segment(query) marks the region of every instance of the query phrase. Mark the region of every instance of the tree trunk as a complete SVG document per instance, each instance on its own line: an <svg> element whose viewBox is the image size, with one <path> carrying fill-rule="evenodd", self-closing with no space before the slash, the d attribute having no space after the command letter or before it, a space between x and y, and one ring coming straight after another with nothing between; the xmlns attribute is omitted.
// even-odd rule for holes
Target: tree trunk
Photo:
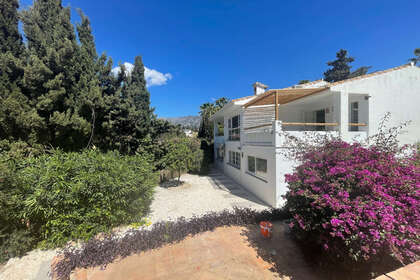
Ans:
<svg viewBox="0 0 420 280"><path fill-rule="evenodd" d="M179 169L179 174L178 181L180 185L181 183L180 179L181 175L181 169Z"/></svg>

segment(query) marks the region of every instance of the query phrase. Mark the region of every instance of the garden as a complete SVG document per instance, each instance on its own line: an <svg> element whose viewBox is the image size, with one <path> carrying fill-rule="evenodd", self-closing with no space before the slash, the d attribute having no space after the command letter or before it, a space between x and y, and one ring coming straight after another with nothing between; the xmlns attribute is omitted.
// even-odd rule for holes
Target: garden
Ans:
<svg viewBox="0 0 420 280"><path fill-rule="evenodd" d="M418 152L406 153L411 147L399 147L397 142L398 128L392 128L370 138L368 146L358 143L349 144L338 139L324 139L312 146L300 143L292 153L294 157L299 159L300 163L293 173L286 176L290 191L285 195L286 205L281 209L266 210L261 212L248 209L238 209L216 213L211 213L188 220L181 218L176 221L155 223L150 230L142 231L135 230L120 239L110 235L105 238L90 240L79 248L69 246L63 252L62 259L55 268L55 273L64 280L74 269L99 266L105 267L117 259L182 241L187 237L226 226L251 226L263 221L282 221L288 224L290 232L302 251L307 261L323 279L369 279L419 260L420 250L418 242L420 227L419 221L420 181L419 156Z"/></svg>

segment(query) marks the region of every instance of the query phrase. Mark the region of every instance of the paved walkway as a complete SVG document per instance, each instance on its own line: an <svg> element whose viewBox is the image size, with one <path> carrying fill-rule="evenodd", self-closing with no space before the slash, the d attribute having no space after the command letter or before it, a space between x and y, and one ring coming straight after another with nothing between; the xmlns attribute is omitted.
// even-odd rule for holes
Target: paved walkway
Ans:
<svg viewBox="0 0 420 280"><path fill-rule="evenodd" d="M266 209L269 207L254 195L216 169L215 169L207 176L202 176L187 174L182 175L181 180L185 182L182 186L167 188L161 186L157 187L153 202L151 206L151 213L150 217L152 222L173 219L183 216L189 218L195 215L202 215L211 211L221 211L225 209L233 209L234 207L249 208L260 210Z"/></svg>
<svg viewBox="0 0 420 280"><path fill-rule="evenodd" d="M403 280L416 280L420 279L420 261L416 262L401 268L389 273L384 274L377 278L374 279L376 280L390 280L394 279Z"/></svg>
<svg viewBox="0 0 420 280"><path fill-rule="evenodd" d="M304 261L299 250L287 233L286 225L282 223L275 223L273 237L270 241L262 238L256 226L244 227L226 227L218 228L213 232L206 232L193 237L190 237L179 243L166 246L162 248L127 257L108 265L105 269L95 268L76 270L71 276L71 280L111 280L126 279L135 280L139 279L147 280L170 279L176 280L193 279L251 279L255 280L262 279L303 279L308 280L317 279Z"/></svg>

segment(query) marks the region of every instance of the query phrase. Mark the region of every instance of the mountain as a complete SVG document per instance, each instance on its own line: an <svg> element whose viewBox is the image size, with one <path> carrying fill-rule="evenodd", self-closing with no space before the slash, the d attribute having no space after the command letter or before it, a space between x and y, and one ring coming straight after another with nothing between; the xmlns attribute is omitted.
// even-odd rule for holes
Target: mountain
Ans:
<svg viewBox="0 0 420 280"><path fill-rule="evenodd" d="M163 119L168 121L173 124L177 125L181 125L182 127L189 128L197 131L200 125L201 117L199 116L182 116L180 117L162 118Z"/></svg>

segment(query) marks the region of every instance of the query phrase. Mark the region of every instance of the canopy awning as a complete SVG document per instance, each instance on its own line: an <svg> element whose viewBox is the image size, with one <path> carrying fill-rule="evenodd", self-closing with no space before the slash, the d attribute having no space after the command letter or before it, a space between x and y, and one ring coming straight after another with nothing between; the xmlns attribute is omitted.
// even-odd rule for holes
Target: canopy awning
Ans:
<svg viewBox="0 0 420 280"><path fill-rule="evenodd" d="M321 87L319 88L299 88L277 89L269 90L263 94L243 105L243 107L247 108L251 106L273 105L278 104L286 104L293 101L328 89L330 87ZM277 103L276 101L277 98Z"/></svg>

